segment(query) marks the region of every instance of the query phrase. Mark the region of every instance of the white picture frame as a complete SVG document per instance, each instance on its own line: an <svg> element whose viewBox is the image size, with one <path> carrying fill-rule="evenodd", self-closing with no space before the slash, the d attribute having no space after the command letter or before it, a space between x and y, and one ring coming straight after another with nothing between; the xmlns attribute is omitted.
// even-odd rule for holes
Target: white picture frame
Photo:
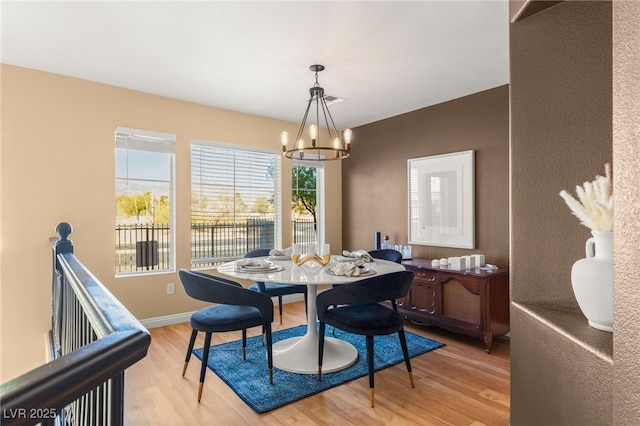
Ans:
<svg viewBox="0 0 640 426"><path fill-rule="evenodd" d="M475 248L475 151L469 150L460 152L411 159L407 159L408 203L408 226L409 244L471 249Z"/></svg>

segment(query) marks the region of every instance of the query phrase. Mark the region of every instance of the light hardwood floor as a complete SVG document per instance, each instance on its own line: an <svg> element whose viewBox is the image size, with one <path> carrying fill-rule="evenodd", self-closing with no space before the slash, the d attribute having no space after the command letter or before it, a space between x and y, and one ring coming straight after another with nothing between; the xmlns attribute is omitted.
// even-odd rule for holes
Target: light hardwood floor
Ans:
<svg viewBox="0 0 640 426"><path fill-rule="evenodd" d="M509 424L510 390L510 349L508 337L500 338L494 344L491 354L487 354L480 340L434 328L415 325L407 320L405 330L445 343L446 346L416 357L411 360L416 387L410 387L404 363L375 373L376 403L374 409L369 406L368 378L363 377L264 414L257 414L211 371L207 372L201 404L197 402L197 395L200 361L193 356L184 379L181 373L191 328L188 323L151 329L152 342L147 357L127 370L125 374L125 424L134 426L151 425L278 425L475 425L499 426ZM305 323L304 302L285 304L283 324L274 321L274 331ZM240 339L239 333L214 334L212 344ZM203 346L203 337L199 336L196 347ZM248 331L251 336L260 332L258 328Z"/></svg>

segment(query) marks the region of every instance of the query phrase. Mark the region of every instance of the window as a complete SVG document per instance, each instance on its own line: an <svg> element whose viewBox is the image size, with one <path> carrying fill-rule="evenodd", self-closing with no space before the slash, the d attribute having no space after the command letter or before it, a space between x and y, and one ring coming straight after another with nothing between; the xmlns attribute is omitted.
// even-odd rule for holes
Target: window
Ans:
<svg viewBox="0 0 640 426"><path fill-rule="evenodd" d="M323 174L324 170L320 165L309 166L305 163L298 162L294 162L292 169L292 242L298 244L315 244L318 246L324 242L323 197Z"/></svg>
<svg viewBox="0 0 640 426"><path fill-rule="evenodd" d="M117 127L115 135L116 147L115 240L115 257L116 275L155 272L169 272L174 270L175 259L173 243L174 239L174 155L175 135Z"/></svg>
<svg viewBox="0 0 640 426"><path fill-rule="evenodd" d="M258 248L272 248L281 246L280 158L280 152L272 151L242 149L229 145L200 141L192 141L191 146L191 262L193 268L211 266L224 261L242 257L247 251Z"/></svg>

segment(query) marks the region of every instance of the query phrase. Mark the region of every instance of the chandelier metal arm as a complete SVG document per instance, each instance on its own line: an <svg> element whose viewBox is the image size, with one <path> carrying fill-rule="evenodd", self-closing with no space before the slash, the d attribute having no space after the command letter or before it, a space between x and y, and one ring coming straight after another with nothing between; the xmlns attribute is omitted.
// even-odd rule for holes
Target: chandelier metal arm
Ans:
<svg viewBox="0 0 640 426"><path fill-rule="evenodd" d="M336 138L340 141L340 147L344 149L344 141L340 137L329 109L324 99L323 98L321 103L323 111L325 122L328 125L326 126L328 130L330 139L329 144ZM331 133L333 128L333 134Z"/></svg>
<svg viewBox="0 0 640 426"><path fill-rule="evenodd" d="M313 101L313 97L310 97L303 117L296 137L294 141L293 140L293 145L294 149L298 147L298 145L302 139L303 134L306 123L311 106Z"/></svg>

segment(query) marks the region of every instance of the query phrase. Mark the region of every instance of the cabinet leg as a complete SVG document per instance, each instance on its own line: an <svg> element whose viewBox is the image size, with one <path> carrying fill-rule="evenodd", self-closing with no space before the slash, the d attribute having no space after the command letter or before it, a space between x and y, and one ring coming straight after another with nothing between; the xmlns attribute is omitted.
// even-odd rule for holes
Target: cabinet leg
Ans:
<svg viewBox="0 0 640 426"><path fill-rule="evenodd" d="M485 345L486 349L485 349L487 354L489 354L491 353L492 341L492 337L490 336L485 335L484 340Z"/></svg>

